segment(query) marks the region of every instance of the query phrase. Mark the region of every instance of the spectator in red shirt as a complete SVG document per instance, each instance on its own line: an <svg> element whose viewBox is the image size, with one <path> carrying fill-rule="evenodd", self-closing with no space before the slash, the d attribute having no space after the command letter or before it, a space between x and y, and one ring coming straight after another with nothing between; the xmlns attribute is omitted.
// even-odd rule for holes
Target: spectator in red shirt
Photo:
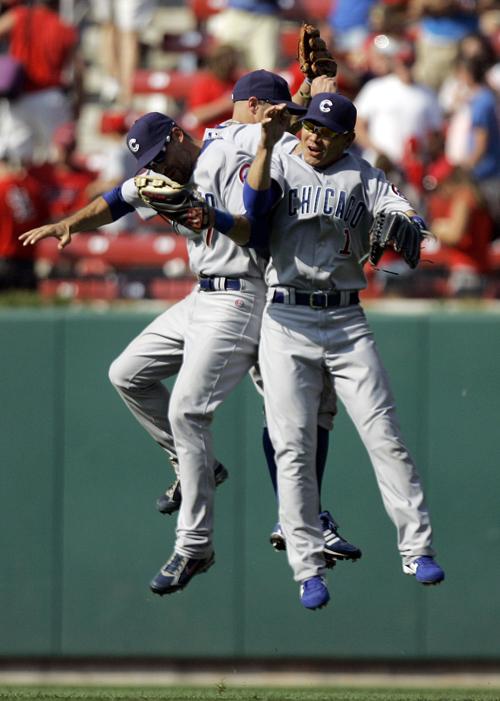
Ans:
<svg viewBox="0 0 500 701"><path fill-rule="evenodd" d="M0 291L12 289L35 289L37 284L36 276L34 270L34 258L35 250L31 247L24 247L18 239L20 235L27 227L40 226L47 220L48 210L39 182L29 175L23 169L15 168L4 155L0 160Z"/></svg>
<svg viewBox="0 0 500 701"><path fill-rule="evenodd" d="M67 122L75 116L64 88L73 84L77 97L76 102L79 107L81 92L81 63L78 56L78 34L75 28L62 21L57 12L51 7L56 4L51 0L37 0L34 5L15 6L0 16L0 38L9 38L9 54L24 65L25 81L22 95L10 101L10 114L0 127L5 141L8 136L10 147L15 149L18 144L25 143L30 137L32 153L23 152L22 157L26 159L33 155L39 162L47 158L54 130L61 124ZM71 67L73 76L67 74Z"/></svg>
<svg viewBox="0 0 500 701"><path fill-rule="evenodd" d="M207 60L206 68L193 78L190 93L186 106L187 110L182 121L182 126L197 138L202 138L206 128L214 126L232 117L233 105L231 95L234 84L238 77L237 72L239 57L238 52L232 47L224 45L215 45L210 51Z"/></svg>
<svg viewBox="0 0 500 701"><path fill-rule="evenodd" d="M484 288L485 276L490 267L489 253L493 229L493 222L485 202L477 186L466 172L443 161L433 172L437 185L435 192L428 199L428 220L429 228L436 237L437 241L434 245L429 245L423 253L423 258L429 258L434 261L435 265L444 267L447 272L447 294L454 296L479 296Z"/></svg>

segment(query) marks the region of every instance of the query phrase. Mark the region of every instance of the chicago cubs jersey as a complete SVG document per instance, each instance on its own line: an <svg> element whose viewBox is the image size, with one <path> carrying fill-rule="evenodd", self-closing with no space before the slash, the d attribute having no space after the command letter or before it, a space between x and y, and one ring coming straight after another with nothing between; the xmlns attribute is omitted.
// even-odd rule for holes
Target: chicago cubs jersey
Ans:
<svg viewBox="0 0 500 701"><path fill-rule="evenodd" d="M272 160L271 177L280 184L283 196L274 210L270 243L271 259L266 274L267 286L286 285L302 289L324 289L355 290L367 287L361 260L369 250L369 230L376 214L383 211L408 211L412 206L385 177L382 171L371 166L364 160L348 152L337 161L323 170L317 170L306 163L300 155L290 155L279 152Z"/></svg>
<svg viewBox="0 0 500 701"><path fill-rule="evenodd" d="M261 134L261 124L245 124L232 120L228 120L220 125L214 128L205 129L204 140L222 140L231 142L239 149L249 154L255 155L260 144ZM274 147L274 152L282 151L286 153L292 153L301 142L295 136L286 132Z"/></svg>
<svg viewBox="0 0 500 701"><path fill-rule="evenodd" d="M228 141L217 140L210 142L206 142L196 162L190 181L196 184L198 190L211 206L236 214L244 213L243 196L243 186L245 177L252 158ZM216 276L262 278L267 261L256 254L254 250L237 246L229 238L211 228L187 240L191 271L198 276ZM124 182L121 188L122 198L135 208L142 218L147 219L156 214L155 210L146 206L140 198L133 178Z"/></svg>

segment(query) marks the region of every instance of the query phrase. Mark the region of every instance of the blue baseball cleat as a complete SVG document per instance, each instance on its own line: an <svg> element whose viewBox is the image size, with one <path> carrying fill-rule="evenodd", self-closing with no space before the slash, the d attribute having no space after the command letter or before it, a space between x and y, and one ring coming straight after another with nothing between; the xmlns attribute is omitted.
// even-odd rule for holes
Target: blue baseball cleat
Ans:
<svg viewBox="0 0 500 701"><path fill-rule="evenodd" d="M330 598L325 579L321 576L317 575L307 579L301 584L300 591L300 600L303 606L311 610L323 608L329 602Z"/></svg>
<svg viewBox="0 0 500 701"><path fill-rule="evenodd" d="M187 557L174 552L171 557L160 570L150 583L150 588L152 592L161 596L182 590L190 581L196 575L207 571L215 563L215 557L213 552L209 557L200 559Z"/></svg>
<svg viewBox="0 0 500 701"><path fill-rule="evenodd" d="M348 560L355 561L362 557L362 551L356 546L341 537L338 531L338 525L334 519L328 511L322 511L319 515L322 527L323 535L325 542L324 554L327 562L331 559L338 560Z"/></svg>
<svg viewBox="0 0 500 701"><path fill-rule="evenodd" d="M156 506L157 510L161 513L171 515L179 510L182 498L180 480L177 478L167 490L157 499ZM229 474L226 468L220 463L218 463L214 471L216 487L220 485L228 478Z"/></svg>
<svg viewBox="0 0 500 701"><path fill-rule="evenodd" d="M441 583L445 578L445 574L443 570L435 560L430 556L421 556L407 564L403 564L403 571L405 574L415 576L417 581L425 585L435 585Z"/></svg>

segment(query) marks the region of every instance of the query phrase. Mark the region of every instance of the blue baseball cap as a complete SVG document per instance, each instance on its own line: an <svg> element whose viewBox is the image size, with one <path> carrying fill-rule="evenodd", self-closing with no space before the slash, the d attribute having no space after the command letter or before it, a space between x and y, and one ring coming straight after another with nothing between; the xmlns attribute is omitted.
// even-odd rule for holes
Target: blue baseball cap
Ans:
<svg viewBox="0 0 500 701"><path fill-rule="evenodd" d="M129 150L136 159L139 170L147 166L160 152L169 140L172 129L176 124L174 120L167 116L157 112L151 112L144 115L135 121L127 134L126 140Z"/></svg>
<svg viewBox="0 0 500 701"><path fill-rule="evenodd" d="M306 111L305 108L293 102L291 96L289 87L287 81L282 77L267 70L261 69L246 74L239 79L236 83L233 90L232 97L233 102L247 100L251 97L255 97L271 104L286 104L289 112L296 115L304 115Z"/></svg>
<svg viewBox="0 0 500 701"><path fill-rule="evenodd" d="M312 98L306 114L302 117L302 121L310 121L321 126L324 126L338 133L345 133L353 131L355 127L357 115L357 110L353 103L346 97L337 93L320 93Z"/></svg>

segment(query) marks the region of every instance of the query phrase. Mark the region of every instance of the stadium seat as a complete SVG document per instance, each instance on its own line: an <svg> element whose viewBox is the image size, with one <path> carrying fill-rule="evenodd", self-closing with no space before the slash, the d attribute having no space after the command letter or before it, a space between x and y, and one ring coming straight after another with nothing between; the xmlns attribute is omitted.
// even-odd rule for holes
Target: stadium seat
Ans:
<svg viewBox="0 0 500 701"><path fill-rule="evenodd" d="M188 53L193 54L199 58L206 56L210 48L213 44L213 40L208 36L196 31L191 31L180 34L174 34L166 33L163 35L162 48L165 53Z"/></svg>
<svg viewBox="0 0 500 701"><path fill-rule="evenodd" d="M134 72L133 90L134 94L151 94L158 93L170 96L175 99L186 99L190 91L193 74L177 71L139 69Z"/></svg>
<svg viewBox="0 0 500 701"><path fill-rule="evenodd" d="M68 300L116 300L119 296L119 284L114 280L86 279L65 279L57 280L47 279L40 281L38 290L42 298L53 298L55 297Z"/></svg>
<svg viewBox="0 0 500 701"><path fill-rule="evenodd" d="M75 262L74 269L78 277L91 277L95 278L97 277L102 278L113 273L113 267L101 258L93 257L84 257L79 259Z"/></svg>
<svg viewBox="0 0 500 701"><path fill-rule="evenodd" d="M98 258L115 268L123 269L142 266L162 267L166 262L178 259L187 264L188 258L186 244L184 239L171 233L156 234L152 233L138 234L124 233L113 236L97 233L86 233L73 237L71 245L60 252L57 248L57 242L53 239L45 239L38 244L37 258L47 260L53 264L62 259L75 261L84 258Z"/></svg>

